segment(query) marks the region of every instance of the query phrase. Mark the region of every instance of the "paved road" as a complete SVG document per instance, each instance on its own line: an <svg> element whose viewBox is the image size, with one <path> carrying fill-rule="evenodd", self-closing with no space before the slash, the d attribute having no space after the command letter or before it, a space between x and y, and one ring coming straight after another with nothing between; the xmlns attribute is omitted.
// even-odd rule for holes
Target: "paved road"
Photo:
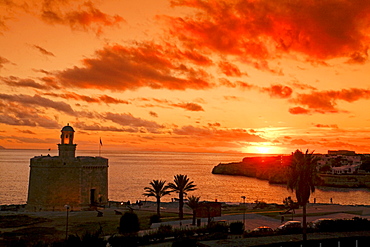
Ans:
<svg viewBox="0 0 370 247"><path fill-rule="evenodd" d="M323 218L340 219L351 219L358 216L370 219L370 207L366 206L349 206L330 204L309 204L307 208L307 214L321 214L318 216L311 216L307 217L307 222L313 221L317 219ZM260 226L266 226L270 227L274 229L282 224L281 219L280 220L254 213L248 213L244 215L245 219L245 230L251 230ZM188 220L176 221L171 221L160 223L156 223L152 224L151 229L157 228L162 224L170 225L176 228L183 227L191 227L192 220ZM236 221L243 221L243 214L238 214L234 215L223 215L220 217L215 217L213 221L225 221L229 223ZM292 220L291 215L286 215L284 219L285 221ZM202 218L201 221L202 225L207 224L207 218ZM302 214L302 209L298 209L295 213L298 214ZM301 217L293 217L293 220L301 220ZM345 213L350 212L352 213Z"/></svg>

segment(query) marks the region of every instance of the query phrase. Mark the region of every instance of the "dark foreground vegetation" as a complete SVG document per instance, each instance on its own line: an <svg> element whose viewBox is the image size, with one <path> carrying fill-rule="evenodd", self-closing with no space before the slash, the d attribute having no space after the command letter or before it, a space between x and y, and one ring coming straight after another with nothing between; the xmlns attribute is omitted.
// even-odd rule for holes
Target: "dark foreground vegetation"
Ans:
<svg viewBox="0 0 370 247"><path fill-rule="evenodd" d="M122 215L117 229L117 233L109 236L104 236L103 228L91 233L87 232L80 236L76 234L68 236L67 240L61 240L53 242L37 239L37 233L52 230L45 228L33 228L32 232L27 232L22 236L12 236L12 234L1 234L0 246L19 247L65 247L73 246L106 247L108 242L112 247L137 246L168 242L173 246L198 246L199 242L203 241L216 240L231 238L237 238L239 242L246 238L267 237L265 236L273 237L294 234L301 234L302 228L294 228L281 230L263 231L244 231L244 224L238 221L228 224L224 222L212 222L207 226L199 227L174 228L169 225L161 225L158 229L142 232L138 232L138 228L140 224L139 219L133 212L128 212ZM320 246L324 247L328 246L338 246L338 241L340 241L340 246L366 246L370 241L370 235L353 237L339 237L345 232L362 232L370 231L370 221L363 218L356 217L349 220L342 219L332 220L326 220L310 226L308 229L308 234L324 233L328 233L329 239L311 240L307 240L307 246ZM259 246L284 246L292 247L302 245L301 241L283 242ZM135 226L134 228L129 226Z"/></svg>

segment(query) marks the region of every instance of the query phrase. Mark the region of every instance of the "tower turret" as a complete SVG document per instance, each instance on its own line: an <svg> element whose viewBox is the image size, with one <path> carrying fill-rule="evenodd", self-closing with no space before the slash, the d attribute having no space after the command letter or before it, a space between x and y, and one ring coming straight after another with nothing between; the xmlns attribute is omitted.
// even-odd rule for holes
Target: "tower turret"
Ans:
<svg viewBox="0 0 370 247"><path fill-rule="evenodd" d="M67 124L67 126L64 126L61 131L61 142L62 143L58 144L59 153L59 157L64 158L74 158L75 156L75 152L77 144L73 144L74 135L74 131L75 132L73 128Z"/></svg>
<svg viewBox="0 0 370 247"><path fill-rule="evenodd" d="M75 132L73 128L67 124L67 126L64 126L61 131L62 132L61 137L61 144L73 144L74 132Z"/></svg>

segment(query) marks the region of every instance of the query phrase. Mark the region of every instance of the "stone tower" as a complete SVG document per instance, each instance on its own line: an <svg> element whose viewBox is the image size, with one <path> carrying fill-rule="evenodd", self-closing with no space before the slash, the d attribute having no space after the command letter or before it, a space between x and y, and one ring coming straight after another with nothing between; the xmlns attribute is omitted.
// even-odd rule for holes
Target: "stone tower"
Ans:
<svg viewBox="0 0 370 247"><path fill-rule="evenodd" d="M81 156L75 157L75 153L77 144L73 144L75 131L71 126L67 125L61 129L61 140L59 145L58 143L59 156L36 156L30 160L30 171L27 206L27 210L31 211L54 210L65 210L63 205L69 205L72 210L81 210L94 209L99 206L103 207L108 204L108 159L100 157Z"/></svg>

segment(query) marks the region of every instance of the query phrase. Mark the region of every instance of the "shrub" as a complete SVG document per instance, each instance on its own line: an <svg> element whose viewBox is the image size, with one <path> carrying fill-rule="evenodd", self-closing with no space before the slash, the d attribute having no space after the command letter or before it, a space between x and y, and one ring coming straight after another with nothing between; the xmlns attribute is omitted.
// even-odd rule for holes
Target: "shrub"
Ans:
<svg viewBox="0 0 370 247"><path fill-rule="evenodd" d="M244 230L244 223L240 221L236 221L238 222L234 222L230 223L230 233L235 234L243 234Z"/></svg>
<svg viewBox="0 0 370 247"><path fill-rule="evenodd" d="M157 232L159 239L163 239L167 237L173 236L174 234L173 230L171 225L160 225L157 231Z"/></svg>
<svg viewBox="0 0 370 247"><path fill-rule="evenodd" d="M229 229L228 225L222 222L218 222L214 223L210 223L207 228L209 233L227 233L228 231L228 227Z"/></svg>
<svg viewBox="0 0 370 247"><path fill-rule="evenodd" d="M119 230L120 233L129 233L138 232L140 229L140 225L138 217L134 212L127 212L121 217L120 221Z"/></svg>
<svg viewBox="0 0 370 247"><path fill-rule="evenodd" d="M151 216L150 217L150 224L157 223L161 222L160 217L156 214Z"/></svg>

